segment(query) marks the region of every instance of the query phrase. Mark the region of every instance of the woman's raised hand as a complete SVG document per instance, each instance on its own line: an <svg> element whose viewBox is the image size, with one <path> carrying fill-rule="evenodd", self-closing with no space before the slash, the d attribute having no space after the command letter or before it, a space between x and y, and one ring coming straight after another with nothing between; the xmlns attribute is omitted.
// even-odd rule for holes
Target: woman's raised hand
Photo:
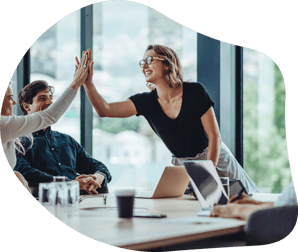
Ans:
<svg viewBox="0 0 298 252"><path fill-rule="evenodd" d="M87 78L90 66L89 62L88 61L88 52L83 51L83 53L81 61L80 62L76 56L77 63L76 68L74 75L73 81L71 85L71 87L75 89L76 91L78 90L80 86L82 86Z"/></svg>
<svg viewBox="0 0 298 252"><path fill-rule="evenodd" d="M93 68L94 62L92 62L92 54L90 49L87 50L88 62L88 71L89 69L88 75L84 83L86 85L92 84L93 72ZM78 58L76 56L76 64L77 62L76 68L78 68L79 62Z"/></svg>

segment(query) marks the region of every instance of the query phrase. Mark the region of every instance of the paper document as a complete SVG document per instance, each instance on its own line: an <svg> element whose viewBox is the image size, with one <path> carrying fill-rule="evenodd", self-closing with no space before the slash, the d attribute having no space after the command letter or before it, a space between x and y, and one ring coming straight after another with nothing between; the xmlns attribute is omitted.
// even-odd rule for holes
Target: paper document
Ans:
<svg viewBox="0 0 298 252"><path fill-rule="evenodd" d="M170 219L164 220L165 222L172 223L177 223L194 224L201 224L216 223L227 222L231 222L231 220L236 220L234 219L225 218L215 217L192 217L190 218L182 218Z"/></svg>

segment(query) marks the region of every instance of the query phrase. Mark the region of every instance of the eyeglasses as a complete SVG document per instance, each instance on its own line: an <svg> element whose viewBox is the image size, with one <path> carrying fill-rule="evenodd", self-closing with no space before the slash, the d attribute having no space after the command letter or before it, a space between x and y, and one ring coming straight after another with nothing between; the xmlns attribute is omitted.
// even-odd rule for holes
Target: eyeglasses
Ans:
<svg viewBox="0 0 298 252"><path fill-rule="evenodd" d="M144 60L141 60L139 63L139 64L142 69L145 63L148 65L150 65L152 63L153 59L155 59L163 61L165 59L150 56L148 57Z"/></svg>

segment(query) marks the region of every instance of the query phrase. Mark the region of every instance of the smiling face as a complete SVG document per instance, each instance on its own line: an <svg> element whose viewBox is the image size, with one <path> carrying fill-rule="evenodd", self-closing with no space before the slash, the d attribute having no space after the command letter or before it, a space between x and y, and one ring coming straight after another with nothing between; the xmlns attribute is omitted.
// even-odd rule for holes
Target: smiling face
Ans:
<svg viewBox="0 0 298 252"><path fill-rule="evenodd" d="M13 92L10 86L8 86L3 102L1 111L1 115L6 116L12 116L13 114L13 105L17 104L16 103L16 102L13 98Z"/></svg>
<svg viewBox="0 0 298 252"><path fill-rule="evenodd" d="M142 71L145 77L146 82L155 83L153 84L158 84L158 82L162 80L166 80L166 72L167 68L166 67L161 60L153 59L150 65L148 65L145 63L142 69ZM154 51L153 50L149 50L145 53L144 58L145 59L150 56L160 58L160 56L156 55Z"/></svg>
<svg viewBox="0 0 298 252"><path fill-rule="evenodd" d="M50 90L46 89L38 92L34 98L32 100L32 104L26 103L23 104L24 108L27 112L27 114L32 114L36 112L41 111L49 107L53 102L52 103L53 95L48 91Z"/></svg>

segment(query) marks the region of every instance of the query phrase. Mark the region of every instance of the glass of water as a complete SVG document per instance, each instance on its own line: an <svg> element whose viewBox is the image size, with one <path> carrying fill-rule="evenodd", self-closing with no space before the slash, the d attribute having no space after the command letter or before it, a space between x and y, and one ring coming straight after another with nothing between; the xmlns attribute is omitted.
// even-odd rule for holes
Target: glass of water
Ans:
<svg viewBox="0 0 298 252"><path fill-rule="evenodd" d="M69 214L79 209L79 195L80 197L79 190L79 182L77 181L68 181L70 182L66 182L67 190L66 201L67 209L67 213Z"/></svg>
<svg viewBox="0 0 298 252"><path fill-rule="evenodd" d="M65 182L54 182L50 183L40 183L39 186L39 201L47 210L60 219L61 218L67 213L66 205L67 195L67 186Z"/></svg>
<svg viewBox="0 0 298 252"><path fill-rule="evenodd" d="M53 183L40 183L39 186L39 190L38 195L39 201L47 210L53 214L54 212L54 203L55 195L54 197L55 192L54 191L54 187Z"/></svg>
<svg viewBox="0 0 298 252"><path fill-rule="evenodd" d="M54 211L55 209L54 215L59 218L61 218L65 216L67 212L67 193L68 189L67 188L67 184L64 182L53 182L54 186L55 193L54 204Z"/></svg>
<svg viewBox="0 0 298 252"><path fill-rule="evenodd" d="M79 209L79 181L70 181L68 182L62 182L40 183L39 186L39 201L47 210L60 219L65 217L69 214Z"/></svg>
<svg viewBox="0 0 298 252"><path fill-rule="evenodd" d="M54 176L53 179L54 182L65 182L66 181L66 177L64 176Z"/></svg>

